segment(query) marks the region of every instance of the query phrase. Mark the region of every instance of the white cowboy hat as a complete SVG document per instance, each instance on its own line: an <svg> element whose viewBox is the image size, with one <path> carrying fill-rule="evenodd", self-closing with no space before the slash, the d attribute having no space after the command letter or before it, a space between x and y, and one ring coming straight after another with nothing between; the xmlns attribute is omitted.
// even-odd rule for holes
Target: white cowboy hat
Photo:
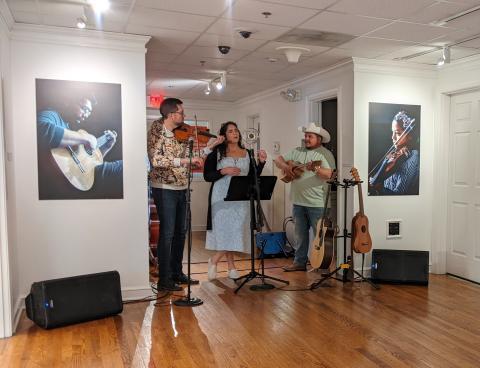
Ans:
<svg viewBox="0 0 480 368"><path fill-rule="evenodd" d="M329 143L331 138L330 135L326 130L321 127L317 126L316 123L312 122L305 127L299 127L299 131L301 131L305 133L313 133L318 135L322 137L322 143Z"/></svg>

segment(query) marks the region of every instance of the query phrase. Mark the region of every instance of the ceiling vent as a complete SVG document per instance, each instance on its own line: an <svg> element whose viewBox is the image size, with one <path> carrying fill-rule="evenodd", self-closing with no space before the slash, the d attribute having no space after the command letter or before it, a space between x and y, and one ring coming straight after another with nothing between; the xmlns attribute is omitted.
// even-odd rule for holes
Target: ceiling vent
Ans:
<svg viewBox="0 0 480 368"><path fill-rule="evenodd" d="M338 33L317 31L297 28L292 30L285 34L277 38L276 41L280 42L312 46L334 47L338 46L355 38L355 36L351 35L344 34Z"/></svg>

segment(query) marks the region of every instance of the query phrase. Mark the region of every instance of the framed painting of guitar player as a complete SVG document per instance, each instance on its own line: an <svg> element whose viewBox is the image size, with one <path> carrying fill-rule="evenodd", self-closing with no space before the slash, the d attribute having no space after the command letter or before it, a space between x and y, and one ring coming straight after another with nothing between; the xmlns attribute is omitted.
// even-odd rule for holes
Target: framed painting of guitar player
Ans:
<svg viewBox="0 0 480 368"><path fill-rule="evenodd" d="M377 103L371 102L369 106L369 141L368 196L377 196L419 195L420 160L420 125L421 105L414 105L383 103Z"/></svg>
<svg viewBox="0 0 480 368"><path fill-rule="evenodd" d="M41 79L36 79L36 109L38 180L39 200L96 199L123 199L122 123L121 84Z"/></svg>

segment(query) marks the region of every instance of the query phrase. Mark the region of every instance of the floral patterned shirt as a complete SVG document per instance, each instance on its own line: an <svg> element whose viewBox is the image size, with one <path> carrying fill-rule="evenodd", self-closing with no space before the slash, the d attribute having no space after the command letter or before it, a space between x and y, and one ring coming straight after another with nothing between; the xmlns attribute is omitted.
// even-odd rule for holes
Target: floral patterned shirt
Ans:
<svg viewBox="0 0 480 368"><path fill-rule="evenodd" d="M165 128L162 119L153 122L148 138L147 146L148 154L152 168L149 175L150 183L152 187L170 189L186 189L188 181L187 179L188 171L186 167L180 166L180 159L188 157L189 153L188 143L182 143L177 140L172 132Z"/></svg>

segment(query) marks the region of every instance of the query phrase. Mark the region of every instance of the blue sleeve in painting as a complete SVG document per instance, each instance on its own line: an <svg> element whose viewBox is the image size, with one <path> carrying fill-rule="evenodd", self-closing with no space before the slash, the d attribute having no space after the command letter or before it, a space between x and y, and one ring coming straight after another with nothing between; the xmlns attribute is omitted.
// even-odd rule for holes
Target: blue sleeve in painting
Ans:
<svg viewBox="0 0 480 368"><path fill-rule="evenodd" d="M44 110L39 113L37 117L37 128L39 141L51 148L55 148L58 147L63 137L65 128L68 128L68 125L61 117L56 111L50 110Z"/></svg>

